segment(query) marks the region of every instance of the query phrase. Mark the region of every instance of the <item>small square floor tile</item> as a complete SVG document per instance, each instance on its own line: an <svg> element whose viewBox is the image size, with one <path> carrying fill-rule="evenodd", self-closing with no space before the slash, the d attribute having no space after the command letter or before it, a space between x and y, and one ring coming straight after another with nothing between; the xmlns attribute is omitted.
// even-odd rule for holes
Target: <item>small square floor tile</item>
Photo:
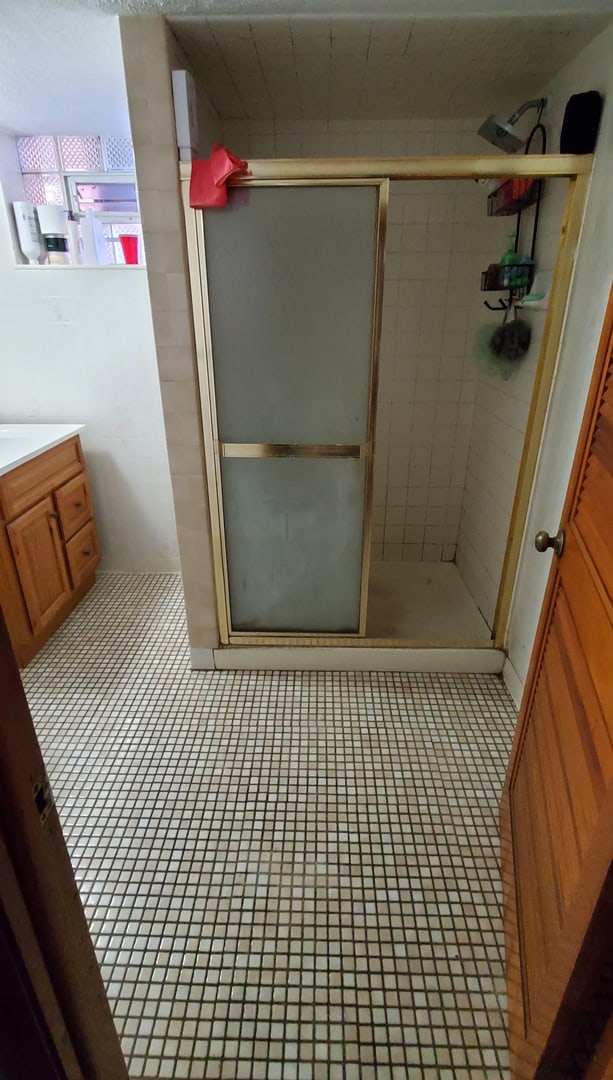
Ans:
<svg viewBox="0 0 613 1080"><path fill-rule="evenodd" d="M102 575L92 591L24 672L24 681L97 953L132 1077L364 1080L369 1077L483 1076L507 1079L501 888L498 859L498 805L515 719L513 703L495 676L376 673L191 672L180 581L176 575Z"/></svg>

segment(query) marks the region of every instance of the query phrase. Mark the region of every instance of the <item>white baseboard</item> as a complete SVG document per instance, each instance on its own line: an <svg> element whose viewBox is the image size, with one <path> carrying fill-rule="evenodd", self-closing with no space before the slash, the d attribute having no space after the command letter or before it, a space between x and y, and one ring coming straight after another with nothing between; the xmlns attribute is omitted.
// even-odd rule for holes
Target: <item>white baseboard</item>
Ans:
<svg viewBox="0 0 613 1080"><path fill-rule="evenodd" d="M507 656L502 669L502 674L503 680L517 708L519 709L524 689L524 685Z"/></svg>
<svg viewBox="0 0 613 1080"><path fill-rule="evenodd" d="M492 648L415 649L332 647L328 648L234 647L230 646L214 650L215 668L222 670L288 670L311 671L384 671L450 673L500 673L505 659L503 652Z"/></svg>
<svg viewBox="0 0 613 1080"><path fill-rule="evenodd" d="M215 666L213 649L205 648L191 648L190 651L191 666L193 670L213 670Z"/></svg>
<svg viewBox="0 0 613 1080"><path fill-rule="evenodd" d="M98 572L116 574L141 574L164 573L180 573L180 562L178 557L147 558L139 561L139 565L135 567L133 559L125 559L117 558L112 557L103 557Z"/></svg>

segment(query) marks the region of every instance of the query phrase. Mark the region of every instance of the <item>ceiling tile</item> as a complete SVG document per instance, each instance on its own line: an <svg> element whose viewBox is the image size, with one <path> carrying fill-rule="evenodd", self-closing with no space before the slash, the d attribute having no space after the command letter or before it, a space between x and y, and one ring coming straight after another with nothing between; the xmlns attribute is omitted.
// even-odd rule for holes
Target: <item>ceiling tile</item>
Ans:
<svg viewBox="0 0 613 1080"><path fill-rule="evenodd" d="M224 119L242 117L327 120L349 118L369 120L390 118L453 117L508 110L537 93L552 75L610 22L610 16L587 14L448 18L418 17L369 18L304 16L237 17L232 16L168 17L195 70L200 71L210 99Z"/></svg>

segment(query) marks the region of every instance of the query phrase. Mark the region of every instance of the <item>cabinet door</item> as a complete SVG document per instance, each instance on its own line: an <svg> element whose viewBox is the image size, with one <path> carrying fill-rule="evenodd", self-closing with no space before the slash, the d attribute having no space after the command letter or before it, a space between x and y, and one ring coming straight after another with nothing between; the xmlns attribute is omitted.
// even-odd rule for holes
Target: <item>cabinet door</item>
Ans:
<svg viewBox="0 0 613 1080"><path fill-rule="evenodd" d="M34 634L38 634L57 613L69 597L71 590L52 499L48 497L37 504L6 527L12 549L26 605Z"/></svg>

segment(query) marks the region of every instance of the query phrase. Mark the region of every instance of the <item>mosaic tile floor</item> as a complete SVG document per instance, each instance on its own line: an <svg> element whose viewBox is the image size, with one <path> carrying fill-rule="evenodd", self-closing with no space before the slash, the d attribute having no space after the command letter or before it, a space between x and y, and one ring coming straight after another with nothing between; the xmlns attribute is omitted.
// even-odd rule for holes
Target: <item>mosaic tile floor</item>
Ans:
<svg viewBox="0 0 613 1080"><path fill-rule="evenodd" d="M131 1077L329 1080L507 1077L497 824L497 805L514 722L513 705L497 676L189 671L179 578L172 575L102 575L95 589L23 675Z"/></svg>

